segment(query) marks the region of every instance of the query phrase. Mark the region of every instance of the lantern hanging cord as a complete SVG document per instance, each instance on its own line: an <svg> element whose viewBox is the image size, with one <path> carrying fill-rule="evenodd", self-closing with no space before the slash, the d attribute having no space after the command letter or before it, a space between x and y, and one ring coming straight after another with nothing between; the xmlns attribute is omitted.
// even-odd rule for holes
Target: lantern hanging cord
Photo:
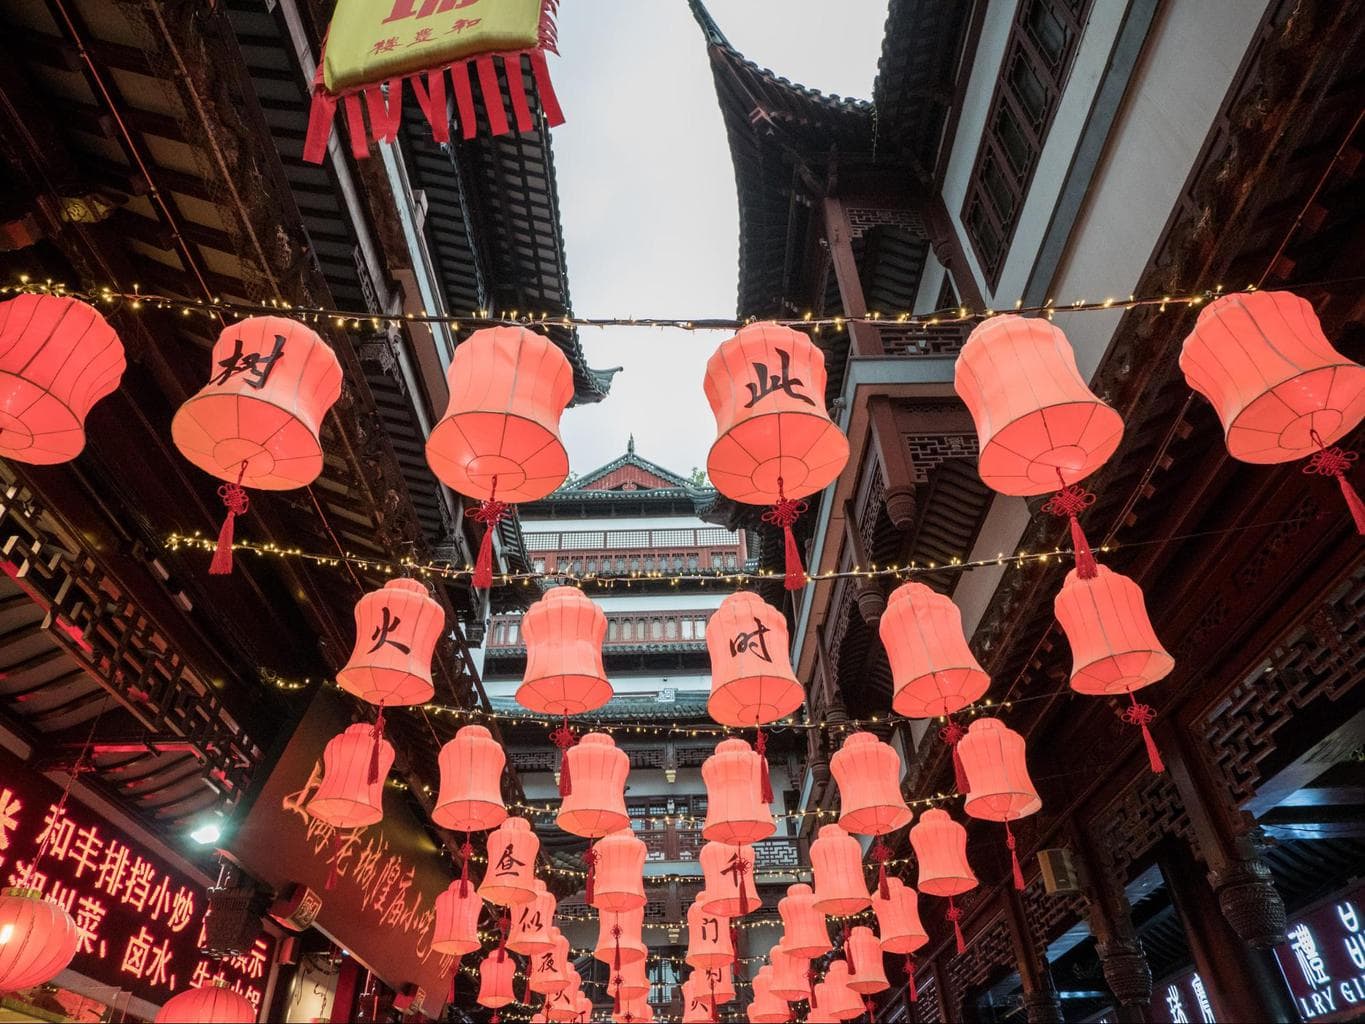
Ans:
<svg viewBox="0 0 1365 1024"><path fill-rule="evenodd" d="M26 888L36 873L48 850L57 831L57 823L63 816L73 788L80 774L94 770L94 766L90 761L90 755L97 728L109 704L107 701L93 719L86 740L69 770L68 777L58 801L54 806L52 818L53 825L46 830L32 862L24 872L24 880L19 887Z"/></svg>

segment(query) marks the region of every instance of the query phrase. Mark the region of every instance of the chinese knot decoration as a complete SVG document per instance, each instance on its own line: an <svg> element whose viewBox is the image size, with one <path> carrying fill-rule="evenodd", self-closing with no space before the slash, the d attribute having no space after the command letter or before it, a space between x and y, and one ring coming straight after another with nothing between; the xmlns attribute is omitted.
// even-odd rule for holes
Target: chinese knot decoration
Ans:
<svg viewBox="0 0 1365 1024"><path fill-rule="evenodd" d="M444 611L425 585L415 580L400 578L391 580L382 589L365 594L355 605L356 640L354 649L346 665L336 675L337 684L343 690L379 707L421 705L434 695L431 666L436 643L440 639L445 623Z"/></svg>
<svg viewBox="0 0 1365 1024"><path fill-rule="evenodd" d="M114 330L94 307L74 299L49 295L24 294L0 304L0 457L26 463L46 465L70 461L80 453L86 442L85 420L92 406L117 388L126 367L123 345Z"/></svg>
<svg viewBox="0 0 1365 1024"><path fill-rule="evenodd" d="M519 327L495 327L478 330L456 348L446 375L450 396L446 412L425 443L427 460L435 476L458 493L482 501L472 516L485 526L473 574L473 586L486 589L492 585L493 534L513 503L538 499L557 489L568 476L568 456L559 435L560 417L573 395L573 372L568 360L550 338Z"/></svg>
<svg viewBox="0 0 1365 1024"><path fill-rule="evenodd" d="M848 440L831 420L825 405L826 372L823 353L805 334L773 323L757 323L742 328L735 336L722 343L707 364L704 389L716 419L718 436L708 455L707 472L718 492L737 502L770 506L763 520L782 529L785 537L785 586L799 590L807 580L792 527L807 505L803 498L820 491L836 479L848 460Z"/></svg>
<svg viewBox="0 0 1365 1024"><path fill-rule="evenodd" d="M1024 890L1024 881L1010 822L1037 812L1041 807L1041 802L1027 770L1024 738L997 718L983 717L974 720L957 747L969 782L963 811L973 818L1004 822L1015 889Z"/></svg>
<svg viewBox="0 0 1365 1024"><path fill-rule="evenodd" d="M321 472L323 461L319 432L323 418L341 394L342 372L336 356L319 335L295 320L263 315L225 326L212 350L209 382L181 405L171 424L173 443L188 460L225 483L217 489L227 511L209 572L216 575L231 573L235 518L247 511L249 504L245 489L286 490L310 485Z"/></svg>
<svg viewBox="0 0 1365 1024"><path fill-rule="evenodd" d="M878 837L870 855L879 865L878 887L883 898L888 896L885 863L892 853L880 837L910 823L912 814L900 790L901 761L895 750L871 733L859 732L848 735L841 747L830 759L830 769L835 778L839 792L841 813L839 824L845 831Z"/></svg>
<svg viewBox="0 0 1365 1024"><path fill-rule="evenodd" d="M949 898L948 918L953 924L958 954L965 951L965 943L960 924L961 910L954 902L954 897L975 888L978 881L968 861L966 852L967 836L965 828L951 818L947 812L939 808L931 808L923 813L918 823L910 829L909 838L919 865L918 888L920 892Z"/></svg>
<svg viewBox="0 0 1365 1024"><path fill-rule="evenodd" d="M1304 472L1336 478L1359 533L1365 534L1365 504L1346 478L1358 454L1331 445L1357 428L1365 414L1365 368L1342 355L1329 343L1309 302L1289 292L1275 291L1230 295L1217 299L1201 311L1194 329L1184 342L1179 364L1189 386L1206 397L1216 409L1224 429L1228 453L1249 463L1274 464L1312 457Z"/></svg>
<svg viewBox="0 0 1365 1024"><path fill-rule="evenodd" d="M1004 315L990 318L974 329L960 352L955 366L954 387L974 419L980 443L979 472L985 484L1001 494L1025 496L1056 492L1044 510L1069 521L1076 566L1083 578L1093 578L1095 562L1077 516L1095 500L1077 484L1100 468L1114 452L1122 438L1123 424L1117 412L1093 394L1080 374L1071 347L1062 331L1043 319Z"/></svg>
<svg viewBox="0 0 1365 1024"><path fill-rule="evenodd" d="M358 160L368 157L369 141L394 142L403 120L403 89L410 87L437 144L451 141L448 95L452 92L463 139L476 137L480 107L492 135L533 131L537 118L525 86L524 71L529 70L546 124L552 128L565 121L547 69L546 52L556 52L555 0L353 0L339 0L316 73L310 116L303 154L306 161L319 164L325 156L338 103L344 108L352 155ZM512 113L511 123L504 103L503 80ZM477 94L470 81L471 70L478 78Z"/></svg>

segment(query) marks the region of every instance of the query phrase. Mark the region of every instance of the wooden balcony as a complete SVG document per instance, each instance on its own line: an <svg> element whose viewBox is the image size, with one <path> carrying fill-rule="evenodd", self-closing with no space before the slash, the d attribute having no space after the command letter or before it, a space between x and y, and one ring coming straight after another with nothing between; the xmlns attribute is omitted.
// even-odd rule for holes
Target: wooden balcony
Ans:
<svg viewBox="0 0 1365 1024"><path fill-rule="evenodd" d="M662 645L672 649L705 650L705 626L714 609L662 611L607 612L608 630L604 642L604 650L637 648ZM525 645L520 628L521 616L505 615L494 617L490 626L487 648L491 651L511 653L524 649Z"/></svg>
<svg viewBox="0 0 1365 1024"><path fill-rule="evenodd" d="M538 572L564 572L576 574L620 575L658 573L676 575L741 569L745 563L746 553L742 534L717 527L691 528L552 531L525 530L525 544L533 565Z"/></svg>

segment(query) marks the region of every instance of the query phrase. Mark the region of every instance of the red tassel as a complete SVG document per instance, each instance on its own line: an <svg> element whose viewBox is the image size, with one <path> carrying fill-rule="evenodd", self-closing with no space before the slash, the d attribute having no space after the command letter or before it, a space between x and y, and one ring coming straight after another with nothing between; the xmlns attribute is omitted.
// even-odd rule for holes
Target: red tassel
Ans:
<svg viewBox="0 0 1365 1024"><path fill-rule="evenodd" d="M891 850L879 837L871 852L871 856L879 864L878 881L879 897L883 900L891 899L886 868L886 863L891 854Z"/></svg>
<svg viewBox="0 0 1365 1024"><path fill-rule="evenodd" d="M568 751L576 742L576 738L568 723L567 715L565 715L561 727L551 733L550 739L561 751L559 790L561 797L566 797L572 794L572 785L570 765L567 755Z"/></svg>
<svg viewBox="0 0 1365 1024"><path fill-rule="evenodd" d="M359 95L352 93L342 97L343 106L345 110L353 158L359 160L367 159L369 154L368 143L368 136Z"/></svg>
<svg viewBox="0 0 1365 1024"><path fill-rule="evenodd" d="M477 589L486 590L492 586L493 528L489 527L485 531L481 541L472 581L472 585Z"/></svg>
<svg viewBox="0 0 1365 1024"><path fill-rule="evenodd" d="M790 590L799 590L804 586L806 581L799 548L791 527L784 527L785 559L784 588Z"/></svg>
<svg viewBox="0 0 1365 1024"><path fill-rule="evenodd" d="M502 93L492 55L486 54L475 58L474 61L479 80L484 108L488 118L490 133L496 137L509 133L510 128L502 101Z"/></svg>
<svg viewBox="0 0 1365 1024"><path fill-rule="evenodd" d="M592 842L591 841L585 857L587 864L587 871L585 889L585 902L590 905L593 903L594 895L595 873L595 863L596 857Z"/></svg>
<svg viewBox="0 0 1365 1024"><path fill-rule="evenodd" d="M1129 691L1130 705L1121 715L1123 722L1132 725L1138 725L1141 729L1149 760L1150 769L1154 773L1164 773L1165 767L1149 729L1149 725L1156 715L1152 706L1137 702L1133 691Z"/></svg>
<svg viewBox="0 0 1365 1024"><path fill-rule="evenodd" d="M621 1014L621 992L623 980L621 976L617 975L614 979L613 1004L613 1014Z"/></svg>
<svg viewBox="0 0 1365 1024"><path fill-rule="evenodd" d="M964 766L961 760L957 745L965 734L965 730L950 717L947 724L940 732L940 738L950 746L956 786L958 792L964 795L968 793L969 786Z"/></svg>
<svg viewBox="0 0 1365 1024"><path fill-rule="evenodd" d="M787 590L798 590L805 586L807 581L801 561L800 551L791 528L803 512L807 511L808 505L806 501L786 499L783 489L783 480L779 477L777 481L779 498L762 516L763 522L782 528L784 532L785 550L785 562L784 585Z"/></svg>
<svg viewBox="0 0 1365 1024"><path fill-rule="evenodd" d="M621 968L621 950L620 943L621 929L619 925L613 925L612 932L615 944L613 969L619 972Z"/></svg>
<svg viewBox="0 0 1365 1024"><path fill-rule="evenodd" d="M447 109L446 68L435 68L424 76L415 75L410 80L418 103L432 128L432 140L439 145L450 142L450 118Z"/></svg>
<svg viewBox="0 0 1365 1024"><path fill-rule="evenodd" d="M1344 499L1352 515L1358 534L1365 535L1365 504L1347 478L1347 474L1358 458L1358 453L1337 447L1327 448L1316 431L1310 431L1311 440L1320 447L1303 469L1304 474L1315 475L1328 475L1336 477Z"/></svg>
<svg viewBox="0 0 1365 1024"><path fill-rule="evenodd" d="M966 946L963 933L960 926L961 910L955 906L954 898L950 896L947 916L953 925L956 943L956 952L960 955L966 952Z"/></svg>
<svg viewBox="0 0 1365 1024"><path fill-rule="evenodd" d="M869 1021L873 1021L874 1008L873 1004L869 996L864 996L864 1009L868 1016Z"/></svg>
<svg viewBox="0 0 1365 1024"><path fill-rule="evenodd" d="M816 994L816 976L813 968L808 967L807 975L809 988L811 993L809 1002L812 1013L818 1009L818 1004Z"/></svg>
<svg viewBox="0 0 1365 1024"><path fill-rule="evenodd" d="M918 1001L914 961L912 956L907 955L905 959L905 969L907 976L907 987L909 1002L914 1003Z"/></svg>
<svg viewBox="0 0 1365 1024"><path fill-rule="evenodd" d="M531 970L529 962L528 965L521 1002L530 1007L533 997L530 987L530 978Z"/></svg>
<svg viewBox="0 0 1365 1024"><path fill-rule="evenodd" d="M756 750L760 757L760 795L765 806L770 806L775 798L772 790L769 763L766 757L766 736L761 727L757 730Z"/></svg>
<svg viewBox="0 0 1365 1024"><path fill-rule="evenodd" d="M718 1011L715 994L715 977L708 970L708 977L710 981L710 995L711 1017L712 1024L718 1024Z"/></svg>
<svg viewBox="0 0 1365 1024"><path fill-rule="evenodd" d="M461 861L461 887L460 894L462 898L467 898L469 894L469 864L474 852L470 839L470 835L467 831L465 840L459 850Z"/></svg>
<svg viewBox="0 0 1365 1024"><path fill-rule="evenodd" d="M218 489L218 493L227 511L220 532L214 554L209 567L209 575L230 575L233 568L233 548L235 528L235 518L246 513L249 507L249 499L241 484L248 463L244 460L241 464L237 479L234 483L221 485Z"/></svg>
<svg viewBox="0 0 1365 1024"><path fill-rule="evenodd" d="M468 72L468 62L464 61L450 65L458 117L462 138L466 140L473 139L477 132L477 119L471 85Z"/></svg>
<svg viewBox="0 0 1365 1024"><path fill-rule="evenodd" d="M1072 515L1070 519L1070 526L1075 563L1078 577L1082 579L1094 579L1097 575L1097 566L1092 550L1076 516Z"/></svg>
<svg viewBox="0 0 1365 1024"><path fill-rule="evenodd" d="M1010 852L1013 878L1013 882L1015 889L1022 892L1025 888L1025 884L1020 863L1016 851L1016 842L1007 820L1005 824L1007 846Z"/></svg>
<svg viewBox="0 0 1365 1024"><path fill-rule="evenodd" d="M320 86L315 86L311 100L309 120L302 155L304 161L313 164L321 164L325 157L334 122L337 98Z"/></svg>
<svg viewBox="0 0 1365 1024"><path fill-rule="evenodd" d="M493 533L508 511L508 505L496 499L497 477L493 476L489 495L471 514L472 518L485 525L485 532L481 541L471 584L477 589L487 590L492 586Z"/></svg>
<svg viewBox="0 0 1365 1024"><path fill-rule="evenodd" d="M395 78L387 82L387 93L377 84L364 90L367 110L372 133L376 141L393 142L396 138L402 115L402 100L403 78Z"/></svg>
<svg viewBox="0 0 1365 1024"><path fill-rule="evenodd" d="M1341 472L1336 477L1346 503L1354 520L1358 534L1365 537L1365 504L1358 493L1348 480L1345 474Z"/></svg>
<svg viewBox="0 0 1365 1024"><path fill-rule="evenodd" d="M505 959L506 944L510 927L510 914L508 910L504 908L501 915L498 920L498 925L500 936L498 948L499 964Z"/></svg>
<svg viewBox="0 0 1365 1024"><path fill-rule="evenodd" d="M453 1006L456 1000L456 984L459 972L458 963L451 976L448 1000L448 1003Z"/></svg>
<svg viewBox="0 0 1365 1024"><path fill-rule="evenodd" d="M848 923L844 923L842 930L842 949L850 974L856 974L857 972L853 957L850 943L851 933L851 927Z"/></svg>
<svg viewBox="0 0 1365 1024"><path fill-rule="evenodd" d="M379 712L373 730L373 741L367 781L372 786L380 780L380 767L379 769L381 745L384 733L384 707L380 705Z"/></svg>
<svg viewBox="0 0 1365 1024"><path fill-rule="evenodd" d="M566 121L550 77L546 58L542 49L535 49L530 52L532 70L540 102L548 127L557 127Z"/></svg>
<svg viewBox="0 0 1365 1024"><path fill-rule="evenodd" d="M501 1024L501 1017L499 1011L495 1009L490 1020L490 1024Z"/></svg>

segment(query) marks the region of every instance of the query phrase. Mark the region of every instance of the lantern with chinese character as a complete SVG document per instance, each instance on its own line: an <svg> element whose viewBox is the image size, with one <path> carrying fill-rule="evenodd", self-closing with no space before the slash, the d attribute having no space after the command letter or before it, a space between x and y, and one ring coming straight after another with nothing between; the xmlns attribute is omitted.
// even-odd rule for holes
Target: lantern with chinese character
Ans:
<svg viewBox="0 0 1365 1024"><path fill-rule="evenodd" d="M0 457L30 464L50 465L75 459L85 445L85 419L93 405L117 388L126 367L123 345L114 330L94 307L74 299L44 294L24 294L0 304Z"/></svg>
<svg viewBox="0 0 1365 1024"><path fill-rule="evenodd" d="M1100 468L1115 451L1123 435L1123 423L1117 412L1096 396L1079 373L1071 347L1062 331L1043 319L1007 315L990 318L975 328L956 359L954 387L974 419L980 443L979 473L986 485L1003 494L1027 496L1056 491L1044 509L1069 520L1077 569L1084 578L1093 578L1095 561L1076 517L1095 500L1077 484Z"/></svg>
<svg viewBox="0 0 1365 1024"><path fill-rule="evenodd" d="M621 912L598 912L599 927L597 941L594 951L594 958L613 967L620 963L627 963L645 959L648 951L643 939L644 905Z"/></svg>
<svg viewBox="0 0 1365 1024"><path fill-rule="evenodd" d="M554 994L547 994L546 1005L550 1021L573 1022L579 1021L581 989L581 979L578 971L570 964L565 971L569 982Z"/></svg>
<svg viewBox="0 0 1365 1024"><path fill-rule="evenodd" d="M562 802L555 821L563 831L586 838L597 838L629 828L630 820L625 807L624 794L629 768L629 756L616 746L611 736L603 733L588 733L564 753L565 769L578 781Z"/></svg>
<svg viewBox="0 0 1365 1024"><path fill-rule="evenodd" d="M791 1013L786 1001L778 998L772 991L772 968L766 964L756 974L752 983L753 998L747 1010L747 1017L751 1024L784 1024L791 1019Z"/></svg>
<svg viewBox="0 0 1365 1024"><path fill-rule="evenodd" d="M982 717L974 720L958 747L969 783L964 812L973 818L1004 822L1015 888L1023 891L1024 881L1015 848L1015 839L1010 828L1010 822L1034 813L1041 807L1041 801L1028 774L1024 738L996 718Z"/></svg>
<svg viewBox="0 0 1365 1024"><path fill-rule="evenodd" d="M791 526L808 505L802 498L820 491L837 478L848 460L848 441L828 416L824 400L826 377L823 353L806 335L771 322L748 325L722 344L708 362L704 388L716 419L718 436L707 458L708 477L720 493L738 502L772 506L763 518L785 532L785 586L797 590L807 581Z"/></svg>
<svg viewBox="0 0 1365 1024"><path fill-rule="evenodd" d="M859 994L866 995L886 990L889 986L883 963L883 951L876 934L867 926L859 926L851 929L846 940L844 953L851 973L849 987Z"/></svg>
<svg viewBox="0 0 1365 1024"><path fill-rule="evenodd" d="M770 990L774 996L787 1002L808 1001L812 992L809 972L810 958L795 955L787 949L785 936L783 941L772 947L769 953L769 961L772 968Z"/></svg>
<svg viewBox="0 0 1365 1024"><path fill-rule="evenodd" d="M688 944L685 961L690 966L703 970L730 964L736 955L728 919L705 910L703 891L687 909Z"/></svg>
<svg viewBox="0 0 1365 1024"><path fill-rule="evenodd" d="M743 739L732 738L721 741L702 765L702 775L707 791L707 814L702 836L706 840L738 845L750 844L771 836L776 829L769 802L763 799L761 774L767 769L766 759L752 750Z"/></svg>
<svg viewBox="0 0 1365 1024"><path fill-rule="evenodd" d="M570 945L568 939L551 924L548 928L551 945L530 954L528 968L528 986L531 991L548 996L565 990L570 984L569 967Z"/></svg>
<svg viewBox="0 0 1365 1024"><path fill-rule="evenodd" d="M871 733L857 732L848 736L829 762L839 790L841 812L839 823L846 831L878 837L870 856L879 864L879 889L886 895L885 863L892 853L880 837L907 824L913 816L900 791L901 762L894 749Z"/></svg>
<svg viewBox="0 0 1365 1024"><path fill-rule="evenodd" d="M909 836L919 864L918 888L921 892L950 899L948 917L953 923L958 952L965 952L965 943L960 926L961 913L954 901L954 897L975 888L978 882L967 859L966 849L967 839L966 830L942 809L932 808L922 814L918 823L911 828Z"/></svg>
<svg viewBox="0 0 1365 1024"><path fill-rule="evenodd" d="M1216 300L1201 311L1194 329L1184 342L1179 364L1190 387L1204 395L1215 407L1225 431L1227 449L1232 456L1248 463L1279 464L1313 456L1304 472L1335 476L1360 533L1365 534L1365 506L1346 476L1358 455L1329 446L1355 429L1365 415L1365 368L1340 354L1328 340L1310 303L1291 292L1271 291L1227 295Z"/></svg>
<svg viewBox="0 0 1365 1024"><path fill-rule="evenodd" d="M754 853L751 846L708 842L703 845L699 858L705 881L706 911L727 918L741 917L761 907L761 902L754 883Z"/></svg>
<svg viewBox="0 0 1365 1024"><path fill-rule="evenodd" d="M514 985L516 962L512 955L503 949L496 949L483 959L480 965L480 984L476 1002L483 1006L496 1009L515 1002Z"/></svg>
<svg viewBox="0 0 1365 1024"><path fill-rule="evenodd" d="M857 840L837 824L822 826L815 841L810 846L810 856L814 881L815 909L826 915L842 916L856 913L870 906L871 898L864 876L861 847Z"/></svg>
<svg viewBox="0 0 1365 1024"><path fill-rule="evenodd" d="M1076 573L1069 573L1054 603L1055 615L1073 650L1073 667L1069 685L1080 693L1102 696L1128 694L1130 703L1123 720L1140 726L1153 772L1165 770L1148 726L1154 715L1151 706L1136 701L1135 691L1158 681L1173 671L1174 661L1157 640L1146 611L1144 596L1137 583L1123 575L1103 567L1094 580L1081 580Z"/></svg>
<svg viewBox="0 0 1365 1024"><path fill-rule="evenodd" d="M509 817L496 829L489 833L487 844L487 870L478 891L482 898L491 903L512 907L531 902L536 896L534 872L540 844L528 821L518 817Z"/></svg>
<svg viewBox="0 0 1365 1024"><path fill-rule="evenodd" d="M218 489L227 511L209 573L231 573L235 518L249 508L245 489L286 490L307 486L320 474L323 462L319 432L323 418L341 394L342 367L329 346L314 331L291 319L266 316L248 318L225 327L213 348L209 382L179 407L171 426L173 441L182 454L199 468L227 482Z"/></svg>
<svg viewBox="0 0 1365 1024"><path fill-rule="evenodd" d="M573 393L573 372L566 356L550 338L516 326L479 329L456 348L447 373L450 396L447 411L426 442L427 461L438 479L459 493L482 501L474 516L486 525L473 576L473 586L484 589L492 584L492 536L512 503L541 499L565 481L569 459L559 436L559 420Z"/></svg>
<svg viewBox="0 0 1365 1024"><path fill-rule="evenodd" d="M479 935L478 924L484 901L467 885L457 880L435 898L435 923L431 946L432 950L443 955L460 956L478 950L482 945Z"/></svg>
<svg viewBox="0 0 1365 1024"><path fill-rule="evenodd" d="M0 991L9 992L48 982L68 966L77 951L80 934L68 912L52 900L44 898L39 890L20 886L0 889Z"/></svg>
<svg viewBox="0 0 1365 1024"><path fill-rule="evenodd" d="M516 953L530 955L552 948L554 942L551 931L557 903L555 896L547 890L544 882L536 878L533 883L535 896L530 902L518 906L511 916L511 925L506 947Z"/></svg>
<svg viewBox="0 0 1365 1024"><path fill-rule="evenodd" d="M694 971L681 986L683 1005L682 1024L714 1024L716 1018L713 1004L706 985L704 972Z"/></svg>
<svg viewBox="0 0 1365 1024"><path fill-rule="evenodd" d="M736 999L737 995L734 983L732 963L709 966L701 972L701 977L707 989L708 997L712 997L715 1005L722 1005Z"/></svg>
<svg viewBox="0 0 1365 1024"><path fill-rule="evenodd" d="M602 911L619 912L643 907L646 902L643 878L643 871L647 853L645 843L638 839L630 828L606 836L594 846L595 887L591 905Z"/></svg>
<svg viewBox="0 0 1365 1024"><path fill-rule="evenodd" d="M892 707L896 713L915 719L948 716L981 698L991 682L973 655L964 636L960 612L951 599L919 583L909 582L893 590L879 624L879 633L892 670L894 691ZM954 749L953 756L958 789L965 792L965 784L955 746L964 731L951 720L941 735Z"/></svg>
<svg viewBox="0 0 1365 1024"><path fill-rule="evenodd" d="M862 1015L865 1010L863 1001L849 985L851 974L847 963L841 959L835 959L828 965L824 981L815 986L812 1006L818 1006L820 1019L837 1021L850 1020Z"/></svg>
<svg viewBox="0 0 1365 1024"><path fill-rule="evenodd" d="M323 756L323 778L307 807L308 814L336 828L356 828L374 824L383 819L383 780L392 766L395 756L394 748L388 741L375 735L374 726L357 722L326 744ZM378 775L374 775L372 762L376 746L378 750Z"/></svg>
<svg viewBox="0 0 1365 1024"><path fill-rule="evenodd" d="M246 998L230 989L222 982L216 982L199 988L193 988L179 993L168 1000L157 1013L154 1019L155 1024L254 1024L257 1018L257 1011Z"/></svg>
<svg viewBox="0 0 1365 1024"><path fill-rule="evenodd" d="M348 662L336 675L339 688L380 707L407 706L428 702L434 693L431 668L433 653L444 627L445 617L441 605L431 597L427 587L416 580L402 578L390 580L385 586L362 597L355 606L356 644Z"/></svg>
<svg viewBox="0 0 1365 1024"><path fill-rule="evenodd" d="M879 895L873 897L873 905L882 950L887 953L900 954L910 954L927 944L928 937L919 917L917 891L897 878L888 878L889 897L884 898Z"/></svg>
<svg viewBox="0 0 1365 1024"><path fill-rule="evenodd" d="M824 913L815 907L816 897L810 886L804 883L796 883L788 887L786 896L779 900L778 911L782 922L784 935L782 942L785 949L793 955L807 959L823 955L833 949Z"/></svg>

